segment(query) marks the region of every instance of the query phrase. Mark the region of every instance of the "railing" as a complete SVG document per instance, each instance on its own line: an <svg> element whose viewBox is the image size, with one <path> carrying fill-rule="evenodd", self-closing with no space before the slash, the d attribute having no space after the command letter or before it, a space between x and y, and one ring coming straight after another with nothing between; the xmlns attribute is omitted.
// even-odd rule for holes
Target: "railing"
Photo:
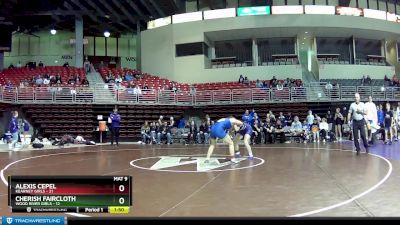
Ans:
<svg viewBox="0 0 400 225"><path fill-rule="evenodd" d="M294 102L315 102L352 101L356 92L360 93L361 98L364 102L371 95L375 101L396 101L400 100L400 87L353 86L333 87L332 89L320 88L321 94L315 92L315 87L298 87L278 89L274 88L263 88L208 90L200 91L193 93L189 91L179 91L176 93L170 90L142 90L140 94L135 93L133 89L117 89L113 87L103 86L71 88L69 87L40 87L12 88L0 87L0 102L18 104L46 103L51 104L82 104L86 103L103 104L149 104L172 105L197 105L228 104L246 104L269 103Z"/></svg>

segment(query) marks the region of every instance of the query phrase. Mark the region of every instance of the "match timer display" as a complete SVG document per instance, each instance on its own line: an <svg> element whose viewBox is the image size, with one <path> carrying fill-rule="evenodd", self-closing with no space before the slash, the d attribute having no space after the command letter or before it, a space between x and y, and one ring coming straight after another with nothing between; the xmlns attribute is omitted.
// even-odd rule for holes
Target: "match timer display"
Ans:
<svg viewBox="0 0 400 225"><path fill-rule="evenodd" d="M131 197L132 188L131 184L132 180L132 176L59 176L55 177L45 176L8 176L8 182L9 186L8 193L9 199L8 203L12 212L30 212L35 213L66 212L89 213L128 213L129 209L132 204L132 195Z"/></svg>

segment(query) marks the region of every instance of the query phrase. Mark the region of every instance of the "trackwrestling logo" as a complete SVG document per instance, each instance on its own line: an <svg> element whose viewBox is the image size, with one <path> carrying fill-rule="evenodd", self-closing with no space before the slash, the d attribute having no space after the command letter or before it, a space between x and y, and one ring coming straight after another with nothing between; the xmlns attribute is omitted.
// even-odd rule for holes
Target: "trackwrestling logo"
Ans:
<svg viewBox="0 0 400 225"><path fill-rule="evenodd" d="M206 157L202 156L156 156L154 157L140 158L130 162L131 166L142 169L148 170L170 172L202 172L223 171L236 170L249 168L257 166L263 164L264 160L255 156L253 161L246 158L238 158L236 163L231 162L230 160L223 156L219 157L213 157L206 163Z"/></svg>

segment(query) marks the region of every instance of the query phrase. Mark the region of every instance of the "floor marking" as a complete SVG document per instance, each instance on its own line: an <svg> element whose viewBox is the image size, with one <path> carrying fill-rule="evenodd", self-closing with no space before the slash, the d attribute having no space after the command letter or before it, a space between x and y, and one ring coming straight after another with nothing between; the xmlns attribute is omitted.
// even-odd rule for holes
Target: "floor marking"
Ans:
<svg viewBox="0 0 400 225"><path fill-rule="evenodd" d="M381 156L374 154L369 153L369 155L377 157L384 160L388 164L389 168L387 173L384 178L372 187L365 191L347 200L330 206L315 210L299 214L292 215L288 217L300 217L307 216L330 210L350 203L360 198L373 191L383 184L390 176L393 170L392 165L389 160ZM117 149L113 150L99 150L72 152L66 152L35 156L21 159L8 164L0 171L1 181L8 187L8 183L4 176L4 172L11 166L20 162L32 159L60 155L76 154L85 153L89 153L126 151L145 151L148 149ZM280 146L272 147L268 146L264 147L257 146L253 147L254 148L274 148L272 149L281 148L297 149L310 150L317 150L340 151L354 152L356 151L350 150L336 149L308 147L284 147ZM70 215L80 217L91 217L83 214L74 213L67 213ZM167 148L170 149L188 149L186 148ZM134 160L129 163L133 166L137 167L131 164L136 160ZM258 158L260 160L264 163L264 159ZM218 172L220 170L213 170L214 172ZM159 150L153 148L150 150ZM240 169L244 169L247 167L242 167ZM236 169L227 169L230 170L238 170ZM175 171L169 171L172 172L177 172ZM141 169L146 169L145 167Z"/></svg>

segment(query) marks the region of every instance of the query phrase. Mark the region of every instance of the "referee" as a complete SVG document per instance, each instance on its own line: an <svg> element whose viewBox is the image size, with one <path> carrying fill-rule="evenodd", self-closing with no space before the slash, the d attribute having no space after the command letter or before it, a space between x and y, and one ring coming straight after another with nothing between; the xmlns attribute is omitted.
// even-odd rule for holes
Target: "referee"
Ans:
<svg viewBox="0 0 400 225"><path fill-rule="evenodd" d="M358 155L360 154L359 135L360 132L361 136L364 146L366 150L366 153L369 153L368 144L366 137L365 126L365 121L364 117L366 114L366 109L364 103L360 102L360 97L359 93L355 93L355 102L353 102L350 106L347 119L348 119L350 125L351 121L352 121L354 142L356 148L357 154Z"/></svg>

